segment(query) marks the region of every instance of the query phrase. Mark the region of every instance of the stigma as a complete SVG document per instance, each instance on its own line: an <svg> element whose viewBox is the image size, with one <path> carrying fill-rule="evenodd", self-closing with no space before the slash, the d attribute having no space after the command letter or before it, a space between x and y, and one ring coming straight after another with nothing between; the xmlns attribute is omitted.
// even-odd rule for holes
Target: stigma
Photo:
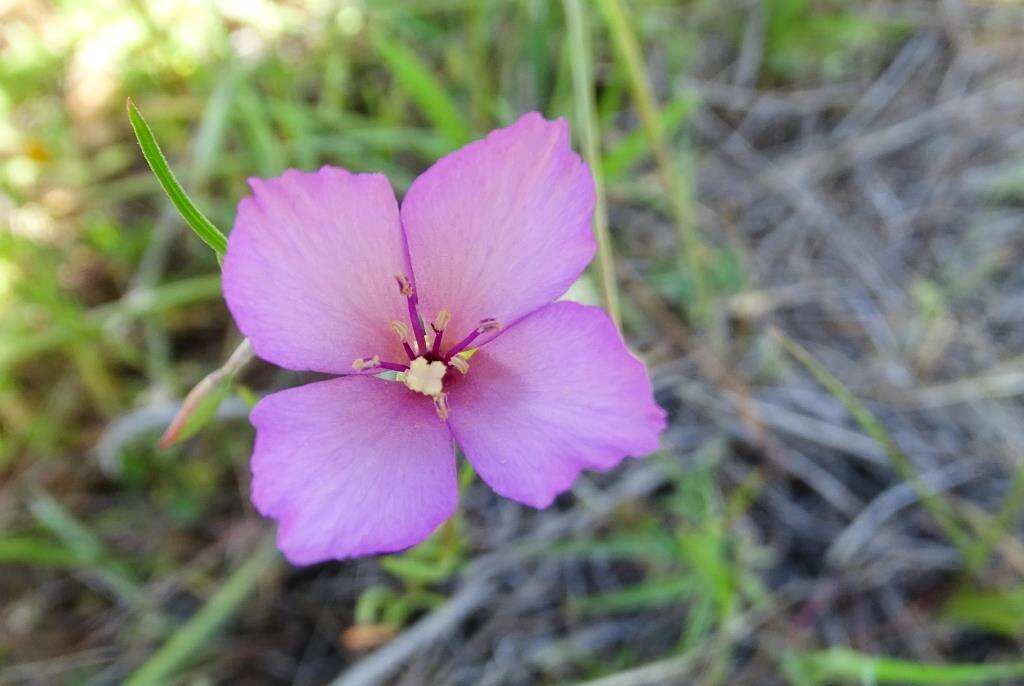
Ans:
<svg viewBox="0 0 1024 686"><path fill-rule="evenodd" d="M418 357L410 362L409 369L403 375L403 380L406 386L411 390L433 397L440 395L443 390L443 378L446 372L446 365L439 361L429 361L423 357Z"/></svg>

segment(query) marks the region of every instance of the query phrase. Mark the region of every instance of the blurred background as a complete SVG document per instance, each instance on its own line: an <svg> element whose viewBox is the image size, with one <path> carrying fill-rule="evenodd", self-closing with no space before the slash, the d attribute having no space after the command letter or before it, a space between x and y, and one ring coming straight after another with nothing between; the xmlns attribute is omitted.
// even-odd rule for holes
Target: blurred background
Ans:
<svg viewBox="0 0 1024 686"><path fill-rule="evenodd" d="M787 0L475 0L180 0L0 1L0 683L5 684L690 684L1022 684L1024 634L1024 407L1024 7L1014 2ZM221 368L241 341L220 297L218 262L172 209L140 154L124 108L129 95L145 115L185 188L216 225L228 230L246 178L329 164L385 172L400 192L437 157L531 109L567 118L606 195L611 284L595 266L571 295L595 303L617 295L626 340L648 363L659 401L671 414L661 453L582 480L541 513L501 499L463 468L461 511L426 543L401 555L294 569L278 557L248 499L251 402L303 378L258 361ZM163 450L156 445L190 389L213 372L202 407Z"/></svg>

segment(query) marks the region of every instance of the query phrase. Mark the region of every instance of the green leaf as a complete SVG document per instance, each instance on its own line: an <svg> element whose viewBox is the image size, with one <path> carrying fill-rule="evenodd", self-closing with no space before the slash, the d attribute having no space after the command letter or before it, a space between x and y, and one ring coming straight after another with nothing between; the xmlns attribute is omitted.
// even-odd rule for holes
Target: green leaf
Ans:
<svg viewBox="0 0 1024 686"><path fill-rule="evenodd" d="M431 584L443 582L452 574L452 569L434 560L418 560L407 555L383 558L380 562L382 568L409 584Z"/></svg>
<svg viewBox="0 0 1024 686"><path fill-rule="evenodd" d="M597 614L623 612L636 612L643 609L656 608L681 605L687 597L695 593L698 588L694 578L690 576L681 576L660 580L650 580L615 591L599 595L590 596L576 600L573 604L577 611L587 614Z"/></svg>
<svg viewBox="0 0 1024 686"><path fill-rule="evenodd" d="M944 608L943 615L948 619L963 625L979 628L1012 638L1024 635L1024 585L1005 590L981 591L967 589L954 595Z"/></svg>
<svg viewBox="0 0 1024 686"><path fill-rule="evenodd" d="M81 561L80 555L65 547L34 538L22 537L2 537L0 541L0 562L5 564L16 563L47 567L73 567Z"/></svg>
<svg viewBox="0 0 1024 686"><path fill-rule="evenodd" d="M219 260L223 259L227 246L227 240L223 233L212 224L195 205L186 193L171 170L150 128L130 98L127 103L129 118L144 157L166 194L194 233L215 252Z"/></svg>

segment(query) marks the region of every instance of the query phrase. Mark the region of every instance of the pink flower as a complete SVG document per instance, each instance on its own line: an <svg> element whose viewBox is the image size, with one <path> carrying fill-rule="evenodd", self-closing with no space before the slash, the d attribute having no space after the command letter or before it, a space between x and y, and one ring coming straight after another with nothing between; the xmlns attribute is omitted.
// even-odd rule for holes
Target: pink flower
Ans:
<svg viewBox="0 0 1024 686"><path fill-rule="evenodd" d="M223 290L231 313L259 356L282 367L336 374L335 378L267 395L251 413L257 432L252 463L252 499L259 512L279 521L278 546L296 565L403 549L420 542L453 513L457 500L454 442L458 444L479 475L499 494L538 508L547 506L585 469L608 470L627 457L655 452L664 421L642 364L628 352L612 323L601 309L556 300L577 278L596 252L590 228L595 189L587 166L570 150L567 124L532 113L439 160L412 184L399 210L393 191L382 174L355 174L330 166L311 174L292 170L273 180L250 180L253 196L241 200L223 266Z"/></svg>

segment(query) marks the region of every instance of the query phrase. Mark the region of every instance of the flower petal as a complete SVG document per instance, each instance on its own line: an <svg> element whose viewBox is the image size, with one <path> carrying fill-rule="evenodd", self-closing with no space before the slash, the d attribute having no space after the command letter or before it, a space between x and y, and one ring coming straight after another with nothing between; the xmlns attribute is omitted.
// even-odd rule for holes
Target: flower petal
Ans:
<svg viewBox="0 0 1024 686"><path fill-rule="evenodd" d="M477 472L497 493L535 507L547 507L557 494L569 488L582 469L610 470L625 456L642 456L658 450L658 436L665 426L665 412L655 404L645 366L629 353L609 317L600 309L565 301L548 305L525 318L471 357L469 373L451 384L449 424L456 439Z"/></svg>
<svg viewBox="0 0 1024 686"><path fill-rule="evenodd" d="M586 164L570 149L568 127L564 119L549 121L532 112L511 125L442 158L414 181L403 201L401 210L423 314L428 320L444 307L451 311L452 343L468 333L484 318L493 317L507 327L526 314L556 299L570 286L593 257L595 246L591 226L595 195L593 181Z"/></svg>
<svg viewBox="0 0 1024 686"><path fill-rule="evenodd" d="M400 384L369 377L335 378L267 395L254 409L250 419L258 431L252 461L252 501L261 514L279 520L278 545L291 562L301 564L400 550L420 542L453 513L457 500L454 448L448 427L437 418L431 399L413 394Z"/></svg>
<svg viewBox="0 0 1024 686"><path fill-rule="evenodd" d="M352 174L340 168L324 167L314 174L290 170L271 180L250 179L254 196L241 200L223 266L223 291L228 305L241 331L250 339L258 356L286 368L348 374L354 359L379 354L383 359L406 359L389 326L391 320L407 321L406 305L395 282L395 275L409 271L397 204L387 179L381 174Z"/></svg>

